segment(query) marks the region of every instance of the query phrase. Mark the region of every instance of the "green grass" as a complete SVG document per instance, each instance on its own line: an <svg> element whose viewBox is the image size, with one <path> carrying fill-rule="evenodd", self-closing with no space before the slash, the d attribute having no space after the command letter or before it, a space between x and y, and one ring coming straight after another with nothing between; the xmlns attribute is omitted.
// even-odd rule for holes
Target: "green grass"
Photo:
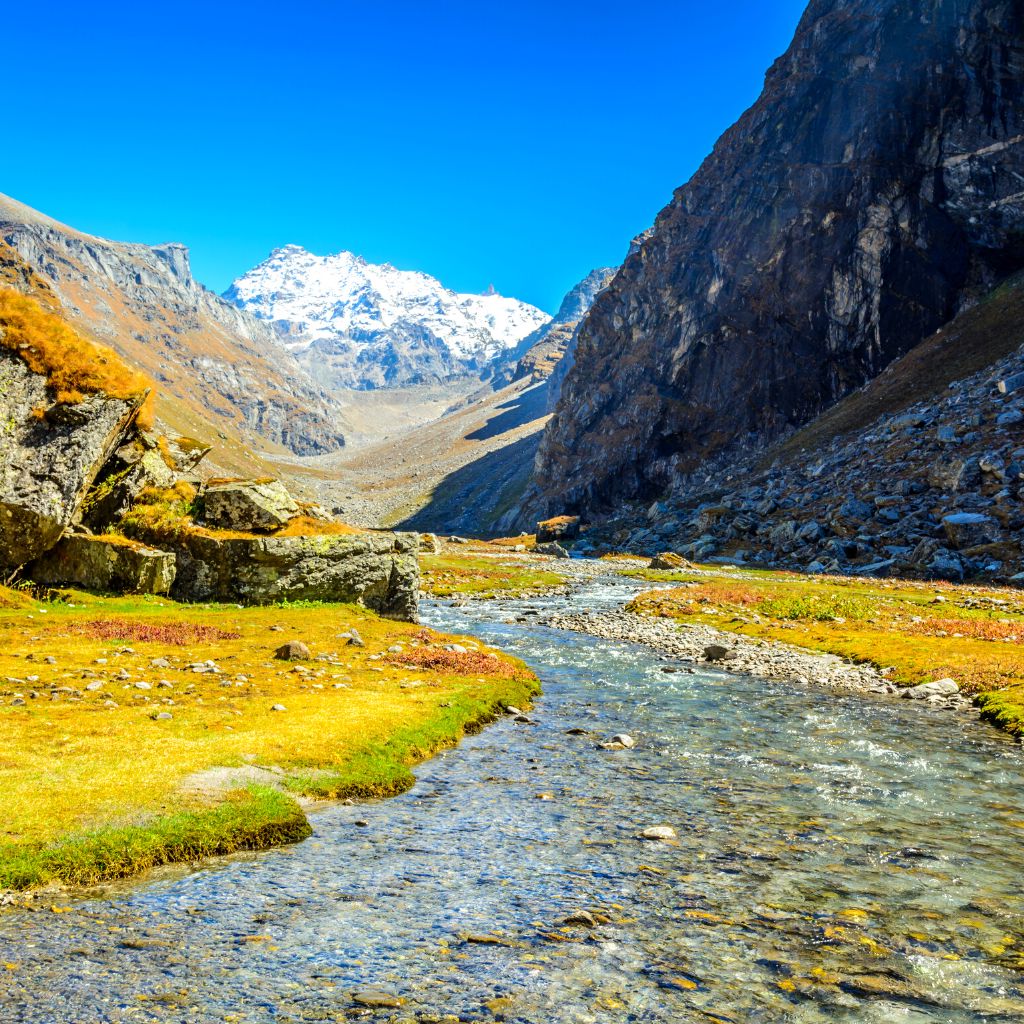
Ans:
<svg viewBox="0 0 1024 1024"><path fill-rule="evenodd" d="M526 563L509 556L502 557L500 550L494 555L458 554L422 555L420 561L423 574L422 585L424 590L433 596L446 597L461 595L482 598L542 592L564 585L565 577L555 571L537 568L536 564Z"/></svg>

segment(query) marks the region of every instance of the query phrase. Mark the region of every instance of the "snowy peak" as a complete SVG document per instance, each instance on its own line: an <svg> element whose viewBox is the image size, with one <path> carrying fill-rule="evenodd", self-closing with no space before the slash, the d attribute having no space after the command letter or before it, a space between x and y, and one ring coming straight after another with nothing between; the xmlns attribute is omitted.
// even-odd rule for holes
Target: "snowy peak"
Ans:
<svg viewBox="0 0 1024 1024"><path fill-rule="evenodd" d="M356 389L439 381L485 372L493 362L551 319L545 312L518 300L499 295L492 289L478 295L455 293L426 273L400 270L388 264L376 265L347 250L323 258L293 243L274 250L264 262L235 281L224 297L273 325L283 341L325 384Z"/></svg>

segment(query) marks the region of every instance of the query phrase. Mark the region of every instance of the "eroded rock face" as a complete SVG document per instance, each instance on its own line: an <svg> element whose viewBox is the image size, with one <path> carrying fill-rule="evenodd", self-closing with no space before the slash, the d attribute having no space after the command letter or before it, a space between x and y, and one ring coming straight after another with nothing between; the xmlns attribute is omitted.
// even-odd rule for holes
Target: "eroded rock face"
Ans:
<svg viewBox="0 0 1024 1024"><path fill-rule="evenodd" d="M281 481L271 480L267 481L242 481L210 484L205 490L203 497L203 518L208 525L222 529L246 531L268 531L284 527L290 519L299 514L300 508Z"/></svg>
<svg viewBox="0 0 1024 1024"><path fill-rule="evenodd" d="M1024 8L1010 0L811 0L789 51L769 71L761 98L720 141L695 176L678 191L581 324L572 368L538 454L536 478L547 509L592 507L615 499L657 493L718 451L763 442L808 419L872 377L1024 262Z"/></svg>
<svg viewBox="0 0 1024 1024"><path fill-rule="evenodd" d="M91 396L76 405L54 406L42 376L31 373L19 358L0 350L0 525L0 567L13 568L35 559L54 545L78 512L86 492L106 460L123 439L141 401Z"/></svg>
<svg viewBox="0 0 1024 1024"><path fill-rule="evenodd" d="M44 555L30 566L29 575L37 582L50 585L72 585L95 591L166 594L170 591L175 577L175 554L129 541L75 534L66 536Z"/></svg>
<svg viewBox="0 0 1024 1024"><path fill-rule="evenodd" d="M283 600L355 602L388 617L411 621L416 620L419 586L418 535L385 533L296 537L254 537L250 539L218 539L195 533L172 543L179 570L170 596L184 601L227 601L248 604L265 604Z"/></svg>

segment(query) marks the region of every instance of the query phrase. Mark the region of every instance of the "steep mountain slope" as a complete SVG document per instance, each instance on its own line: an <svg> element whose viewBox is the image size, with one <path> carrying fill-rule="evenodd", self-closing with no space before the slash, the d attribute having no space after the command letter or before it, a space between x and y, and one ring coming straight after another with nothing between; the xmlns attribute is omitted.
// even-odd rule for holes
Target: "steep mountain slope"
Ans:
<svg viewBox="0 0 1024 1024"><path fill-rule="evenodd" d="M1024 273L1019 273L890 366L882 374L794 434L765 450L717 467L666 500L631 510L588 534L588 538L651 553L670 548L701 560L718 557L803 571L1024 580L1024 345Z"/></svg>
<svg viewBox="0 0 1024 1024"><path fill-rule="evenodd" d="M1009 0L811 0L788 52L768 72L764 92L661 214L581 325L575 359L537 457L536 478L549 509L591 507L680 485L711 455L761 444L808 420L869 379L1024 263L1024 9Z"/></svg>
<svg viewBox="0 0 1024 1024"><path fill-rule="evenodd" d="M187 249L177 244L154 246L114 242L84 234L55 221L6 196L0 195L0 239L53 291L73 326L119 352L126 360L145 371L159 386L158 414L180 431L233 434L243 441L277 444L298 453L309 454L336 449L345 443L337 424L340 411L335 401L310 380L266 325L200 286L191 276Z"/></svg>
<svg viewBox="0 0 1024 1024"><path fill-rule="evenodd" d="M566 294L554 318L521 341L507 358L508 367L502 375L513 381L528 376L536 382L549 378L559 365L571 345L574 333L580 322L592 305L598 293L609 283L617 268L599 268L592 271Z"/></svg>
<svg viewBox="0 0 1024 1024"><path fill-rule="evenodd" d="M235 281L224 297L273 325L285 345L321 381L334 388L367 388L436 382L485 371L490 364L551 318L527 303L492 293L477 295L453 293L427 274L372 264L347 251L322 258L292 244L274 251L267 260Z"/></svg>

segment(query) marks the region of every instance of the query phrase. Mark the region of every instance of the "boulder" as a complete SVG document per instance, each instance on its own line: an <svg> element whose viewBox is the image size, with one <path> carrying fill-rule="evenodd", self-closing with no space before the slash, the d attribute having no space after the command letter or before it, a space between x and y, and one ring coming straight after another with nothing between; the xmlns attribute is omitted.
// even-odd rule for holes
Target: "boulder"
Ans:
<svg viewBox="0 0 1024 1024"><path fill-rule="evenodd" d="M566 541L575 539L579 535L581 524L580 516L573 516L563 515L536 523L536 539L538 544L542 543Z"/></svg>
<svg viewBox="0 0 1024 1024"><path fill-rule="evenodd" d="M947 678L940 679L908 688L901 693L902 697L908 699L926 699L933 696L947 697L959 693L959 686L954 680Z"/></svg>
<svg viewBox="0 0 1024 1024"><path fill-rule="evenodd" d="M680 555L673 552L663 552L656 555L651 559L648 568L654 570L662 570L667 571L683 569L693 567L691 563Z"/></svg>
<svg viewBox="0 0 1024 1024"><path fill-rule="evenodd" d="M534 550L540 554L548 555L560 558L570 558L569 552L563 546L556 542L541 543L536 545Z"/></svg>
<svg viewBox="0 0 1024 1024"><path fill-rule="evenodd" d="M205 490L202 500L202 517L207 525L222 529L240 531L269 531L284 527L289 520L300 513L300 508L281 482L274 480L241 480L235 481L211 482Z"/></svg>
<svg viewBox="0 0 1024 1024"><path fill-rule="evenodd" d="M410 533L330 534L288 537L218 538L193 529L168 542L177 555L178 572L170 595L178 600L235 602L245 604L267 604L285 600L302 600L358 603L385 616L415 622L418 607L419 573L418 559L419 535Z"/></svg>
<svg viewBox="0 0 1024 1024"><path fill-rule="evenodd" d="M54 405L45 378L30 371L20 358L0 349L0 420L4 425L4 436L0 451L0 568L14 568L37 558L54 545L74 519L89 488L114 449L122 442L144 397L121 400L93 394L76 404Z"/></svg>
<svg viewBox="0 0 1024 1024"><path fill-rule="evenodd" d="M36 582L48 585L64 585L77 586L94 591L165 594L170 592L176 574L176 559L173 553L156 549L127 539L74 534L66 536L30 566L29 574Z"/></svg>
<svg viewBox="0 0 1024 1024"><path fill-rule="evenodd" d="M951 546L960 550L994 542L998 533L998 524L990 517L980 513L962 512L947 515L942 518L942 525Z"/></svg>
<svg viewBox="0 0 1024 1024"><path fill-rule="evenodd" d="M927 478L929 485L939 490L955 492L975 486L980 482L981 474L978 456L970 456L965 458L945 458L937 460L928 471Z"/></svg>
<svg viewBox="0 0 1024 1024"><path fill-rule="evenodd" d="M424 553L435 554L440 554L442 550L441 542L436 535L432 533L425 533L420 535L420 551Z"/></svg>
<svg viewBox="0 0 1024 1024"><path fill-rule="evenodd" d="M728 660L736 657L736 652L731 649L721 645L716 644L712 644L705 647L704 652L704 660L710 662L716 662Z"/></svg>
<svg viewBox="0 0 1024 1024"><path fill-rule="evenodd" d="M312 656L309 647L301 641L295 640L287 642L276 649L274 653L274 658L278 660L286 660L290 661L301 660L309 660Z"/></svg>

